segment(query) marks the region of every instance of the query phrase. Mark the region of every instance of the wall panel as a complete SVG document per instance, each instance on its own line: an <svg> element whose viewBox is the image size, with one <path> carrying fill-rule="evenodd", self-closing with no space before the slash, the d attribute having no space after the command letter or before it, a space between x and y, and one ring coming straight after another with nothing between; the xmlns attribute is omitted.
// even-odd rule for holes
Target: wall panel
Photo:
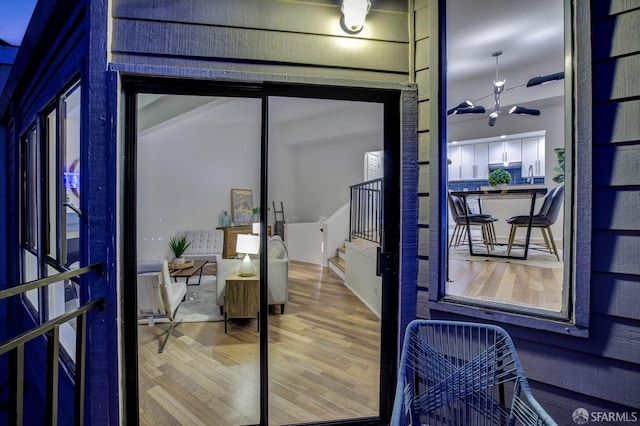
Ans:
<svg viewBox="0 0 640 426"><path fill-rule="evenodd" d="M640 110L640 100L629 100L629 101L613 103L602 103L594 106L594 114L599 120L599 125L594 127L594 143L624 142L640 141Z"/></svg>
<svg viewBox="0 0 640 426"><path fill-rule="evenodd" d="M299 65L288 64L235 62L231 59L223 60L218 59L214 61L208 58L146 56L142 57L134 53L113 53L111 68L136 74L165 74L173 77L219 79L240 78L255 79L255 75L271 75L274 81L288 81L290 76L296 76L300 79L315 79L312 83L318 83L318 77L329 80L331 84L338 84L341 79L350 82L357 80L362 87L378 87L379 82L390 83L406 83L408 77L403 74L341 68L331 68L314 66L305 64Z"/></svg>
<svg viewBox="0 0 640 426"><path fill-rule="evenodd" d="M596 146L594 152L594 185L599 186L623 186L636 185L640 184L640 177L638 174L638 164L640 164L640 144L630 145L622 145L611 144ZM610 209L598 210L594 215L594 221L599 220L599 216L603 216L607 217L611 215Z"/></svg>
<svg viewBox="0 0 640 426"><path fill-rule="evenodd" d="M640 212L640 190L636 189L615 190L611 189L596 189L594 192L594 201L596 205L606 206L610 206L610 213L595 216L593 224L594 228L605 229L629 231L633 230L640 231L640 222L638 219L638 212Z"/></svg>
<svg viewBox="0 0 640 426"><path fill-rule="evenodd" d="M637 232L627 232L627 233L607 231L594 231L593 236L593 250L592 270L594 271L624 274L640 275L640 247L640 238Z"/></svg>
<svg viewBox="0 0 640 426"><path fill-rule="evenodd" d="M117 19L132 19L140 21L153 21L189 24L201 24L209 26L235 27L249 29L260 29L278 32L340 36L346 36L339 23L341 15L339 3L335 2L280 1L250 0L194 0L182 3L176 8L176 0L116 0L114 4L113 17ZM408 34L406 27L406 2L385 2L373 5L366 20L366 27L355 37L360 38L408 43ZM384 9L385 6L397 6L389 8ZM247 13L248 9L254 13Z"/></svg>
<svg viewBox="0 0 640 426"><path fill-rule="evenodd" d="M593 59L597 60L603 58L615 57L637 53L639 48L637 41L640 37L640 26L636 25L640 17L640 8L632 11L604 19L594 24L594 31L608 36L610 43L594 43L593 48Z"/></svg>
<svg viewBox="0 0 640 426"><path fill-rule="evenodd" d="M185 67L296 76L334 77L372 82L377 81L406 83L409 79L409 32L407 26L407 3L403 1L389 1L372 7L362 32L356 35L346 34L339 25L341 15L339 5L332 1L302 1L247 0L242 2L231 0L193 0L182 5L172 0L115 0L113 7L113 34L111 48L113 68L131 72L125 65L153 65L176 69Z"/></svg>
<svg viewBox="0 0 640 426"><path fill-rule="evenodd" d="M402 73L408 72L407 63L408 52L407 45L383 42L375 40L330 38L311 34L296 34L294 38L290 34L279 32L266 33L260 30L218 27L209 27L201 25L143 21L124 20L119 22L114 34L112 48L114 52L123 52L162 56L211 58L241 61L274 62L293 64L313 64L321 66L342 67L357 69L380 70Z"/></svg>
<svg viewBox="0 0 640 426"><path fill-rule="evenodd" d="M594 85L594 102L604 101L623 100L640 96L640 74L637 69L640 69L640 55L635 55L622 57L595 63L593 77L599 83Z"/></svg>
<svg viewBox="0 0 640 426"><path fill-rule="evenodd" d="M599 273L595 272L592 277L593 282L591 303L592 307L592 312L596 313L609 315L613 317L627 318L633 320L640 321L640 311L638 308L638 300L640 300L640 277L622 274Z"/></svg>

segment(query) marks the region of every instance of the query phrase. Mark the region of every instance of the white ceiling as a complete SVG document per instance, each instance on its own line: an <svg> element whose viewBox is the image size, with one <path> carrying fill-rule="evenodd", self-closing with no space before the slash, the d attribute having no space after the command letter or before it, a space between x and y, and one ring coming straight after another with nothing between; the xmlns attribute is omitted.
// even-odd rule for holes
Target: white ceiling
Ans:
<svg viewBox="0 0 640 426"><path fill-rule="evenodd" d="M495 78L495 58L490 55L496 51L504 52L499 58L500 79L506 79L506 91L501 99L504 106L525 101L529 103L542 99L561 96L563 92L562 86L550 91L551 86L520 89L513 88L527 83L529 78L564 70L564 42L563 0L446 0L447 26L447 107L451 108L465 99L478 100L487 95L492 95L478 104L493 106L492 83ZM511 90L521 93L507 93Z"/></svg>

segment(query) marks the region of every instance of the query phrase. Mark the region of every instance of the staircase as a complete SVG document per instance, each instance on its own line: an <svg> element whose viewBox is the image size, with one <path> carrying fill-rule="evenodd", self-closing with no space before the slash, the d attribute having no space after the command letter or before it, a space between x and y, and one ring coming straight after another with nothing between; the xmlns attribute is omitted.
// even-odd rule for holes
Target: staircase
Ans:
<svg viewBox="0 0 640 426"><path fill-rule="evenodd" d="M336 256L332 257L328 259L328 265L329 269L336 273L344 282L346 277L345 270L345 249L344 245L336 249Z"/></svg>

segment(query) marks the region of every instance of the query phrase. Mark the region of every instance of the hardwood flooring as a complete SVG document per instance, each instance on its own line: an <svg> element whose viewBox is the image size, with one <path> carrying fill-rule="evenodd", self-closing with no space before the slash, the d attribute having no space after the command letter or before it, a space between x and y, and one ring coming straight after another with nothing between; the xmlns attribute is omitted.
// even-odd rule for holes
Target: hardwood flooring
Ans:
<svg viewBox="0 0 640 426"><path fill-rule="evenodd" d="M564 272L562 268L534 266L512 262L479 260L477 261L449 259L449 281L447 287L447 293L452 295L490 300L534 307L557 312L561 310L562 304L563 276Z"/></svg>
<svg viewBox="0 0 640 426"><path fill-rule="evenodd" d="M299 262L291 262L289 273L289 301L282 316L278 307L269 314L269 424L285 424L377 415L378 410L379 378L380 321L342 282L334 273L326 268ZM258 336L255 320L236 320L228 324L228 334L224 333L224 322L184 323L177 325L164 353L156 353L166 325L151 327L138 325L139 369L139 409L141 425L230 425L257 424L259 420L259 375Z"/></svg>

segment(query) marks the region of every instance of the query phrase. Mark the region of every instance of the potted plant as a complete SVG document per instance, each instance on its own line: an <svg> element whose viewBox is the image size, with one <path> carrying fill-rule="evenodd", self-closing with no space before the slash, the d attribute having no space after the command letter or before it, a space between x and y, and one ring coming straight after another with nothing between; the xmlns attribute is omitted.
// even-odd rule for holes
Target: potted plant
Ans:
<svg viewBox="0 0 640 426"><path fill-rule="evenodd" d="M498 169L489 174L488 181L489 185L496 188L496 189L500 189L505 187L511 182L512 178L510 174L506 170L502 169Z"/></svg>
<svg viewBox="0 0 640 426"><path fill-rule="evenodd" d="M565 148L554 148L554 152L555 152L557 156L558 166L554 167L554 172L557 172L556 176L554 176L552 180L557 183L564 183L565 155Z"/></svg>
<svg viewBox="0 0 640 426"><path fill-rule="evenodd" d="M180 237L170 238L169 242L169 246L174 256L173 263L180 264L185 262L183 255L189 246L190 246L191 242L188 242L185 236Z"/></svg>

